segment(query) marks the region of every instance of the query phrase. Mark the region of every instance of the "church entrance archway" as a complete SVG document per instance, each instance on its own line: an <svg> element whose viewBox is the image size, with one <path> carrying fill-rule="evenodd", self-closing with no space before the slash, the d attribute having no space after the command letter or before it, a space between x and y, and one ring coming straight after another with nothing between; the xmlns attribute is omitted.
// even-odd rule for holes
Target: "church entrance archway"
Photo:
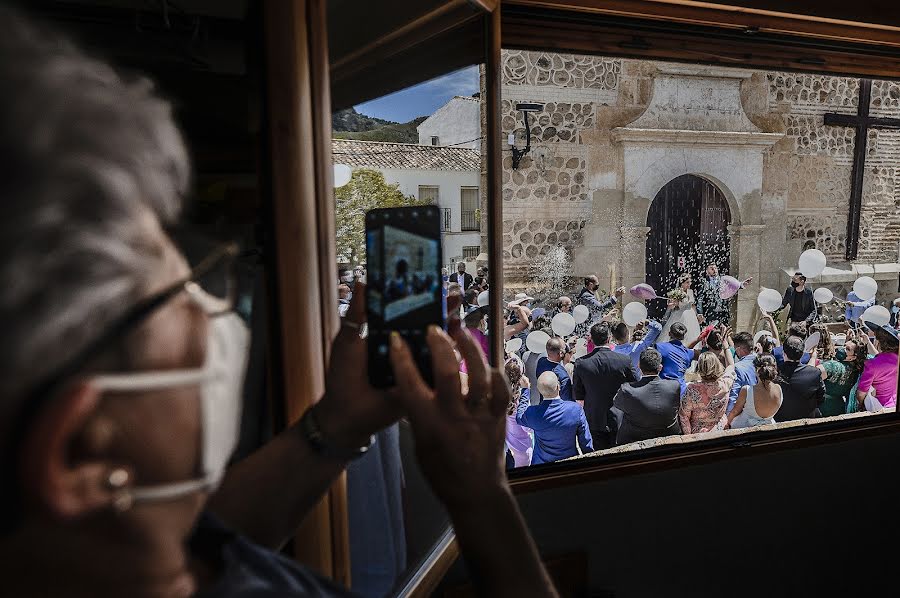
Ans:
<svg viewBox="0 0 900 598"><path fill-rule="evenodd" d="M660 189L650 207L646 223L650 229L646 244L646 267L647 281L661 297L676 287L679 274L686 272L691 274L696 295L707 264L712 261L717 264L722 274L728 274L730 261L730 242L727 228L731 221L731 215L727 201L721 190L712 183L699 176L686 174L672 180ZM666 301L662 299L648 302L649 317L661 317L666 309Z"/></svg>

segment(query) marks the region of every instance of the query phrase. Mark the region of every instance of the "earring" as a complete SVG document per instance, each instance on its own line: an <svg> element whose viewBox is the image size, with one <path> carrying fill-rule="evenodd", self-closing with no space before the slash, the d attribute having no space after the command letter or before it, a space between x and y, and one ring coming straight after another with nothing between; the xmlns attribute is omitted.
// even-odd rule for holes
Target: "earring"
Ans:
<svg viewBox="0 0 900 598"><path fill-rule="evenodd" d="M112 508L117 512L121 513L129 510L133 504L133 496L127 487L130 477L129 473L124 469L118 468L111 471L108 476L106 481L107 487L112 491Z"/></svg>

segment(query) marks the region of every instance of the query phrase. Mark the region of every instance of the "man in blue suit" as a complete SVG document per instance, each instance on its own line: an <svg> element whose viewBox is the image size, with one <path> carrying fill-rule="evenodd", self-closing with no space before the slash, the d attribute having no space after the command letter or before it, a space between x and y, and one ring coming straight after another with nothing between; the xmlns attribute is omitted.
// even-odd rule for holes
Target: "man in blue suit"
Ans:
<svg viewBox="0 0 900 598"><path fill-rule="evenodd" d="M546 344L546 350L547 356L539 358L536 369L536 378L545 372L550 371L556 375L560 384L559 396L565 401L574 401L570 377L562 362L566 347L565 341L558 337L553 337L548 340Z"/></svg>
<svg viewBox="0 0 900 598"><path fill-rule="evenodd" d="M530 406L527 395L519 400L516 417L517 424L533 429L535 436L535 447L532 458L532 465L556 461L577 455L579 444L582 452L593 452L592 440L583 408L575 402L562 400L559 395L560 387L559 379L553 371L546 371L537 378L537 390L543 398L539 405Z"/></svg>

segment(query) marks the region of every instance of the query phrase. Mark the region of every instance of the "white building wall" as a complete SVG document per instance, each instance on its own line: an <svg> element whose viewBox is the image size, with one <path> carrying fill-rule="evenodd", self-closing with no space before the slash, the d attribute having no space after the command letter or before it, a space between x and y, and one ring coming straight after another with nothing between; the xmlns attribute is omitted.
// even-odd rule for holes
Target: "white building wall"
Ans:
<svg viewBox="0 0 900 598"><path fill-rule="evenodd" d="M475 149L480 149L480 128L479 115L480 105L477 99L467 98L456 96L417 127L419 135L419 143L423 145L431 145L431 137L436 135L439 139L439 145L444 146L454 145L460 147Z"/></svg>
<svg viewBox="0 0 900 598"><path fill-rule="evenodd" d="M451 208L451 223L450 230L443 233L443 257L445 266L461 259L463 246L480 246L480 231L461 231L461 188L466 187L478 188L480 177L478 171L415 170L399 169L379 169L384 175L387 183L398 184L401 192L418 198L418 186L437 186L439 190L438 205L442 208Z"/></svg>

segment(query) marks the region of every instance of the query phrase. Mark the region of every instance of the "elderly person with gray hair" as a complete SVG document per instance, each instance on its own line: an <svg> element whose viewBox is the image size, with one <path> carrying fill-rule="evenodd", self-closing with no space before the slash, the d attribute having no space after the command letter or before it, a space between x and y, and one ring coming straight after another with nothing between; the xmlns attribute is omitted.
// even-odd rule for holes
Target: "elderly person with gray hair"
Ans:
<svg viewBox="0 0 900 598"><path fill-rule="evenodd" d="M571 457L579 454L579 445L582 453L593 451L592 438L583 408L575 402L562 400L559 393L560 384L555 372L547 371L538 376L537 389L543 398L538 405L529 406L528 397L520 398L516 416L516 423L534 430L535 446L531 461L532 465L551 462Z"/></svg>
<svg viewBox="0 0 900 598"><path fill-rule="evenodd" d="M164 229L176 221L190 179L187 153L168 106L146 81L127 82L106 64L89 58L65 41L30 24L11 9L0 7L0 148L5 168L1 183L5 210L0 232L0 322L5 333L0 378L0 472L2 476L0 549L4 595L54 597L73 596L238 597L343 596L349 592L276 553L351 459L365 452L372 434L407 413L412 425L423 470L450 512L464 555L478 568L477 584L482 594L555 595L522 522L499 463L509 391L500 371L488 369L478 346L454 324L453 339L470 364L468 393L462 393L449 335L437 329L428 333L438 390L426 387L405 344L395 336L390 351L399 389L391 398L367 385L364 339L356 332L364 317L360 283L332 348L325 396L294 426L226 472L240 425L241 394L249 334L225 297L198 285L236 254L230 244L215 248L192 267Z"/></svg>

